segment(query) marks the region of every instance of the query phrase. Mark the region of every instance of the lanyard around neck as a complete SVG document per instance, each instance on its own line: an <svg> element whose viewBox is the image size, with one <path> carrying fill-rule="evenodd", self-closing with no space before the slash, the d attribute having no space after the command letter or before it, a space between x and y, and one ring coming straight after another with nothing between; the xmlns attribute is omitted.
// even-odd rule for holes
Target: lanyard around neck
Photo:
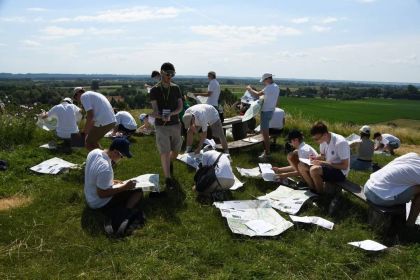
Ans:
<svg viewBox="0 0 420 280"><path fill-rule="evenodd" d="M165 92L164 88L162 84L162 82L160 82L160 85L161 89L164 99L164 103L166 104L169 98L171 86L169 85L166 95L165 96Z"/></svg>

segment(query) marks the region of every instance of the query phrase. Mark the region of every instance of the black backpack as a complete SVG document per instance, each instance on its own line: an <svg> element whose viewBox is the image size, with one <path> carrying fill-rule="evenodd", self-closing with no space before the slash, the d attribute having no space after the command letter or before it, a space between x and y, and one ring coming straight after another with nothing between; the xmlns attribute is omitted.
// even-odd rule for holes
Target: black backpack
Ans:
<svg viewBox="0 0 420 280"><path fill-rule="evenodd" d="M197 191L201 192L205 191L205 189L211 186L217 179L215 171L215 168L220 158L223 154L221 152L220 154L216 160L213 164L208 166L202 166L201 162L199 168L196 173L194 177L195 186Z"/></svg>

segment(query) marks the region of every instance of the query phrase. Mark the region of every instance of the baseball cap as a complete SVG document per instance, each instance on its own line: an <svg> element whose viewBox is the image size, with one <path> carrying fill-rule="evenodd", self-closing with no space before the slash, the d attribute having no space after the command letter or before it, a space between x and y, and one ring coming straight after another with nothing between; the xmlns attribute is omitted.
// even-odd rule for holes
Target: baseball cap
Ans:
<svg viewBox="0 0 420 280"><path fill-rule="evenodd" d="M260 81L261 82L262 82L266 79L272 77L273 75L269 73L264 73L261 78Z"/></svg>
<svg viewBox="0 0 420 280"><path fill-rule="evenodd" d="M84 88L82 87L75 87L73 91L74 94L78 93L78 92L83 90L84 92Z"/></svg>
<svg viewBox="0 0 420 280"><path fill-rule="evenodd" d="M132 156L129 149L130 142L125 138L117 138L115 139L114 139L110 146L110 150L116 150L120 152L123 155L128 158L131 158Z"/></svg>
<svg viewBox="0 0 420 280"><path fill-rule="evenodd" d="M144 122L144 121L147 116L147 114L143 113L139 115L139 117L140 121Z"/></svg>
<svg viewBox="0 0 420 280"><path fill-rule="evenodd" d="M288 142L289 141L293 139L300 138L304 137L303 136L303 134L298 130L292 130L288 133L287 138Z"/></svg>
<svg viewBox="0 0 420 280"><path fill-rule="evenodd" d="M185 128L185 129L189 129L193 115L192 114L188 112L189 113L185 113L183 116L183 121Z"/></svg>
<svg viewBox="0 0 420 280"><path fill-rule="evenodd" d="M359 131L365 134L370 134L371 131L370 126L366 125L365 125L361 127Z"/></svg>
<svg viewBox="0 0 420 280"><path fill-rule="evenodd" d="M67 97L61 100L64 102L66 102L70 104L73 104L73 102L71 98Z"/></svg>

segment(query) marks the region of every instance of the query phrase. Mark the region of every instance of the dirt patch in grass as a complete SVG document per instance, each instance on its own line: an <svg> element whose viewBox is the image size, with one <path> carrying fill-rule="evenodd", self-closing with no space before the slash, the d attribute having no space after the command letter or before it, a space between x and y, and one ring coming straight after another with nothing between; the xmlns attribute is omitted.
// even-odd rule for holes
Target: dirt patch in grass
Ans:
<svg viewBox="0 0 420 280"><path fill-rule="evenodd" d="M32 202L32 199L29 197L22 196L18 195L20 196L15 196L3 198L0 198L0 211L5 211L10 209L24 206Z"/></svg>

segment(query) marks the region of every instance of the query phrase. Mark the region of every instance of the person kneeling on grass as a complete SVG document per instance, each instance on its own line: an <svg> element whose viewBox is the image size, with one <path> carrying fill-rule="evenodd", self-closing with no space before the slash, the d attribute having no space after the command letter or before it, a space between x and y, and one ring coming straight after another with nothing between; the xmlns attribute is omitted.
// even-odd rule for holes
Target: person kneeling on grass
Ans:
<svg viewBox="0 0 420 280"><path fill-rule="evenodd" d="M124 135L129 136L136 132L137 126L137 124L134 118L129 112L125 111L119 111L116 109L114 109L115 116L116 120L116 125L114 129L112 135L114 136L118 134L116 133L121 133Z"/></svg>
<svg viewBox="0 0 420 280"><path fill-rule="evenodd" d="M208 185L205 189L201 190L198 189L198 185L193 187L193 191L197 191L199 195L209 197L213 194L219 191L229 190L235 183L234 176L228 155L223 153L218 152L214 150L210 150L203 153L203 157L199 168L211 166L217 161L215 169L216 180L212 184Z"/></svg>
<svg viewBox="0 0 420 280"><path fill-rule="evenodd" d="M288 133L287 140L295 150L291 152L287 155L287 160L290 165L285 167L272 167L273 171L277 174L277 178L281 180L285 179L288 177L297 176L301 176L298 169L299 160L300 158L304 159L308 159L318 156L317 151L311 146L307 144L303 141L303 135L299 130L293 130Z"/></svg>
<svg viewBox="0 0 420 280"><path fill-rule="evenodd" d="M90 152L87 157L85 169L85 175L84 192L87 203L90 208L99 210L107 217L108 222L105 226L107 233L111 233L108 229L111 221L114 229L118 226L118 233L123 234L134 216L138 214L136 209L143 195L141 189L135 190L136 181L129 181L125 183L118 180L114 180L113 164L117 163L124 157L132 158L129 148L130 142L124 138L118 138L113 140L109 148L104 150L99 149L95 149Z"/></svg>
<svg viewBox="0 0 420 280"><path fill-rule="evenodd" d="M312 127L310 132L314 141L320 144L320 151L321 155L315 157L311 157L311 166L299 161L298 168L301 175L309 187L311 189L318 193L322 193L325 192L324 182L338 182L345 181L350 168L350 148L348 143L343 136L330 132L325 124L321 122L318 122Z"/></svg>
<svg viewBox="0 0 420 280"><path fill-rule="evenodd" d="M389 134L382 134L378 132L376 133L375 133L373 137L375 141L375 151L381 151L388 152L392 155L394 155L394 150L399 148L401 144L401 143L400 139L393 135Z"/></svg>
<svg viewBox="0 0 420 280"><path fill-rule="evenodd" d="M369 180L365 183L364 192L368 200L374 204L384 206L386 207L395 205L404 204L412 200L411 208L409 214L406 224L409 226L414 226L420 211L420 158L419 154L412 152L396 158L379 170L371 174Z"/></svg>
<svg viewBox="0 0 420 280"><path fill-rule="evenodd" d="M213 136L217 137L220 141L223 149L225 153L229 154L227 141L223 130L222 123L219 117L219 113L213 106L206 104L198 104L188 108L185 112L183 117L183 121L184 125L187 130L186 153L192 152L192 148L193 136L196 132L200 134L200 138L199 143L195 151L196 154L199 154L201 150L205 140L207 136L207 130L210 125L212 132Z"/></svg>

